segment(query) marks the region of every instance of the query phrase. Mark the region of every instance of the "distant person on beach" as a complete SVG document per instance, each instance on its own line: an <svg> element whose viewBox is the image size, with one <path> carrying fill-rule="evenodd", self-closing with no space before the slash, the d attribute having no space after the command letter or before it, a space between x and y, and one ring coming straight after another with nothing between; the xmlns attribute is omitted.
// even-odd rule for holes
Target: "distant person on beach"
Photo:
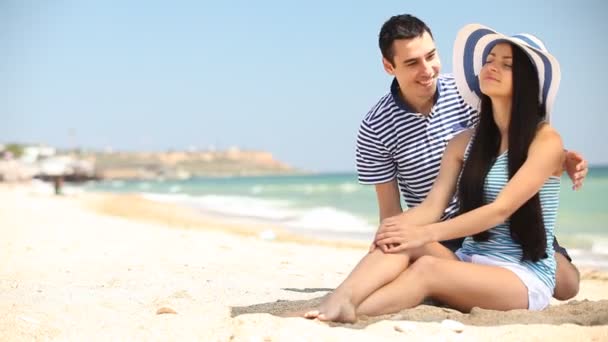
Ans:
<svg viewBox="0 0 608 342"><path fill-rule="evenodd" d="M384 25L379 36L385 70L395 76L390 93L383 97L364 119L360 128L357 153L360 182L375 184L382 222L370 251L341 285L324 301L319 309L308 312L305 317L337 321L354 321L356 314L379 315L418 305L427 295L465 311L474 306L504 310L516 308L543 309L553 293L557 299L570 298L578 292L579 275L562 248L555 244L555 258L553 229L559 191L559 175L565 166L577 190L587 172L586 162L576 153L563 153L560 136L547 123L559 82L559 66L549 54L532 48L539 40L521 41L511 44L497 43L496 37L485 38L484 65L477 49L474 61L472 54L460 54L461 60L453 66L460 74L458 90L453 76L439 75L440 63L430 30L421 20L409 15L392 17ZM410 210L402 213L397 180ZM462 40L474 26L469 26L459 34L456 46L463 49ZM487 29L475 29L474 42L491 31ZM479 116L475 109L480 103L480 86L484 93ZM486 77L476 83L479 68ZM467 238L443 244L437 242L463 237ZM530 61L525 52L540 56ZM503 57L512 57L512 63L506 63ZM495 80L498 69L502 82ZM523 99L524 94L538 95Z"/></svg>
<svg viewBox="0 0 608 342"><path fill-rule="evenodd" d="M55 195L63 195L63 186L64 176L62 175L56 175L52 177Z"/></svg>

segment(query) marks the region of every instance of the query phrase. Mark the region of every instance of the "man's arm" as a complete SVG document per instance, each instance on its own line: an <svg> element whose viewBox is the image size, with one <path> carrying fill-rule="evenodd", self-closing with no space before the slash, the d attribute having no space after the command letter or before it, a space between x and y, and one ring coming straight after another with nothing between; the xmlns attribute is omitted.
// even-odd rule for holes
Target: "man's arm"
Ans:
<svg viewBox="0 0 608 342"><path fill-rule="evenodd" d="M378 205L380 222L387 218L401 214L402 210L398 185L397 180L394 179L388 182L375 185ZM370 253L374 251L377 246L373 240L369 249Z"/></svg>
<svg viewBox="0 0 608 342"><path fill-rule="evenodd" d="M386 243L378 243L386 232L392 232L407 228L412 225L419 226L437 222L441 217L455 191L458 177L463 164L464 152L471 136L471 131L463 131L449 142L445 152L442 158L439 174L432 187L429 193L422 203L414 208L411 208L399 215L383 219L374 239L375 243L382 248L383 251L387 252Z"/></svg>
<svg viewBox="0 0 608 342"><path fill-rule="evenodd" d="M395 216L402 213L402 209L400 199L400 195L398 187L397 181L398 180L394 179L388 182L375 185L379 212L379 216L380 222L389 217Z"/></svg>

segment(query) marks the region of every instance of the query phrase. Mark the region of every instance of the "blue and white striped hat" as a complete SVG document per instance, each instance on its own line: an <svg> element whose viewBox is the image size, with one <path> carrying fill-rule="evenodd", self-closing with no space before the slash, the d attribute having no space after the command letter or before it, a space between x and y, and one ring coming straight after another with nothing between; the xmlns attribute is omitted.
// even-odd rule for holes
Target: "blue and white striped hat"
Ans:
<svg viewBox="0 0 608 342"><path fill-rule="evenodd" d="M512 36L506 36L490 28L477 24L468 24L459 31L454 44L453 59L453 71L458 90L466 102L474 108L479 108L481 93L478 76L485 60L493 47L500 42L509 42L521 48L528 56L533 63L538 73L540 88L539 100L546 105L546 120L550 120L550 116L559 86L561 75L559 63L547 50L541 40L531 34L520 34Z"/></svg>

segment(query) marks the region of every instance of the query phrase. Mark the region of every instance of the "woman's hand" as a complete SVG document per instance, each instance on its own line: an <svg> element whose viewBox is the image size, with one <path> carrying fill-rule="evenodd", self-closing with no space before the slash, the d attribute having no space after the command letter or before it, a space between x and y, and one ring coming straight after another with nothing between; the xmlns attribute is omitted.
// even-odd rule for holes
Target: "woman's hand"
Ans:
<svg viewBox="0 0 608 342"><path fill-rule="evenodd" d="M413 225L407 222L407 217L406 217L400 215L383 220L374 240L374 244L382 249L386 253L396 253L401 252L407 249L420 247L434 240L432 233L426 226L419 226Z"/></svg>

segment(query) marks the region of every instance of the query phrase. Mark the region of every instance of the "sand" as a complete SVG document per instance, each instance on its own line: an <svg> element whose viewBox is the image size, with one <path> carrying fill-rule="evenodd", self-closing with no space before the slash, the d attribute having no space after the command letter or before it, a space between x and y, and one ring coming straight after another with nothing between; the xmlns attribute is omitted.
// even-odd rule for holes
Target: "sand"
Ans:
<svg viewBox="0 0 608 342"><path fill-rule="evenodd" d="M278 228L259 225L237 225L200 217L191 211L166 204L153 203L132 195L82 194L56 196L31 185L10 186L2 185L0 191L0 341L56 340L271 341L390 341L411 338L418 340L538 340L597 341L608 340L608 274L584 268L580 294L573 300L566 303L554 301L549 309L542 312L519 310L504 312L476 309L467 315L447 308L424 305L392 315L364 318L353 324L329 324L297 317L282 317L287 313L313 305L340 283L365 252L365 246L359 242L329 242L295 236ZM465 323L460 326L445 319Z"/></svg>

